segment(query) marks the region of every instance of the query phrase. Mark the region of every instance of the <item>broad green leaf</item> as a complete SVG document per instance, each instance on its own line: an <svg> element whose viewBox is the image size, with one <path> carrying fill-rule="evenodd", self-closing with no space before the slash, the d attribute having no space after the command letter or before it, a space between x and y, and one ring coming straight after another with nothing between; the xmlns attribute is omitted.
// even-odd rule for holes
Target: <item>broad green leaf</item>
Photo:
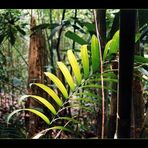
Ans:
<svg viewBox="0 0 148 148"><path fill-rule="evenodd" d="M19 32L23 35L26 35L26 32L22 29L21 29L19 25L14 26L16 27Z"/></svg>
<svg viewBox="0 0 148 148"><path fill-rule="evenodd" d="M107 54L110 49L110 45L112 41L112 39L109 41L108 41L105 47L104 53L103 56L103 60L104 62L107 56Z"/></svg>
<svg viewBox="0 0 148 148"><path fill-rule="evenodd" d="M53 74L49 72L45 72L45 75L51 79L55 84L61 92L65 98L68 98L68 93L65 87L59 79L59 78L54 75Z"/></svg>
<svg viewBox="0 0 148 148"><path fill-rule="evenodd" d="M73 132L71 130L62 126L55 126L44 130L40 132L31 139L38 139L42 136L46 134L48 131L57 129L60 130L71 132Z"/></svg>
<svg viewBox="0 0 148 148"><path fill-rule="evenodd" d="M81 83L82 77L80 72L80 68L76 59L76 58L73 53L72 50L68 50L67 53L68 59L69 61L75 76L79 86Z"/></svg>
<svg viewBox="0 0 148 148"><path fill-rule="evenodd" d="M114 54L116 54L119 48L119 29L114 35L112 39L112 43L111 41L110 46L109 55Z"/></svg>
<svg viewBox="0 0 148 148"><path fill-rule="evenodd" d="M99 52L100 49L98 40L96 36L94 35L93 34L91 41L91 52L92 64L92 68L94 72L99 71L100 59L100 50Z"/></svg>
<svg viewBox="0 0 148 148"><path fill-rule="evenodd" d="M56 113L56 111L52 104L47 101L47 100L42 97L34 95L25 95L21 97L19 101L21 102L22 100L29 97L34 98L43 104L55 115Z"/></svg>
<svg viewBox="0 0 148 148"><path fill-rule="evenodd" d="M135 62L144 63L148 63L148 58L146 58L141 56L136 55L135 54L134 59Z"/></svg>
<svg viewBox="0 0 148 148"><path fill-rule="evenodd" d="M87 28L88 32L95 32L96 31L95 28L95 24L94 24L87 22L85 22L83 23L86 28Z"/></svg>
<svg viewBox="0 0 148 148"><path fill-rule="evenodd" d="M67 31L65 34L65 36L80 44L80 45L87 44L87 42L75 33L71 31Z"/></svg>
<svg viewBox="0 0 148 148"><path fill-rule="evenodd" d="M41 118L48 124L50 124L50 122L48 118L42 113L34 109L19 109L17 110L16 110L9 114L9 116L7 118L7 124L9 124L9 121L13 115L21 111L29 111L35 114Z"/></svg>
<svg viewBox="0 0 148 148"><path fill-rule="evenodd" d="M65 65L65 64L61 62L57 62L58 65L65 78L67 81L67 82L69 85L72 91L74 91L75 88L73 79L68 69Z"/></svg>
<svg viewBox="0 0 148 148"><path fill-rule="evenodd" d="M88 54L87 45L83 45L83 47L82 45L80 49L81 53L81 56L82 62L84 73L85 78L88 78L89 76L89 59Z"/></svg>
<svg viewBox="0 0 148 148"><path fill-rule="evenodd" d="M35 85L36 85L45 91L54 99L57 104L61 107L63 103L62 101L54 91L50 88L43 84L37 83L31 83Z"/></svg>

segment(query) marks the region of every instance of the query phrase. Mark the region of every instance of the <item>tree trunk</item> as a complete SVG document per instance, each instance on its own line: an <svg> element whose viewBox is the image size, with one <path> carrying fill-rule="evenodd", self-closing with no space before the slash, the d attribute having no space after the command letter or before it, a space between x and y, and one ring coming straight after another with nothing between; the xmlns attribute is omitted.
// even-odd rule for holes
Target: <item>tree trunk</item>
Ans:
<svg viewBox="0 0 148 148"><path fill-rule="evenodd" d="M134 72L133 87L133 112L132 114L134 122L131 130L133 129L133 133L135 134L131 135L134 138L139 138L142 128L144 120L144 108L143 91L143 85L140 79L138 78L142 77L142 76L140 72L135 70ZM137 55L141 55L140 42L137 42L135 46L135 54ZM138 32L139 26L139 18L138 13L137 11L136 24L136 32Z"/></svg>
<svg viewBox="0 0 148 148"><path fill-rule="evenodd" d="M120 35L119 62L119 106L119 111L118 116L119 114L118 125L118 138L130 138L131 124L131 113L132 95L132 91L133 73L134 53L135 38L136 16L136 10L120 10Z"/></svg>
<svg viewBox="0 0 148 148"><path fill-rule="evenodd" d="M106 42L106 9L98 9L96 10L97 12L97 18L98 28L100 36L101 44L102 54L104 51L104 50Z"/></svg>
<svg viewBox="0 0 148 148"><path fill-rule="evenodd" d="M139 138L140 136L140 134L142 130L144 119L144 107L143 92L143 86L141 80L140 81L139 77L142 77L141 73L137 71L134 72L135 77L134 75L133 86L133 99L134 113L134 117L135 121L134 119L135 127L135 137L132 138Z"/></svg>
<svg viewBox="0 0 148 148"><path fill-rule="evenodd" d="M47 61L46 47L44 35L43 35L41 30L37 30L32 33L30 37L29 57L28 66L29 64L28 73L28 93L31 94L38 95L43 97L43 91L41 90L37 87L29 87L29 84L32 83L36 82L37 83L44 83L44 73L43 73L45 70L44 66L46 65ZM36 133L40 131L40 127L42 126L42 122L39 117L36 116L31 113L29 113L29 118L26 120L27 128L29 132L28 138L34 135ZM27 104L26 102L26 107L33 108L42 108L37 101L33 100L34 99L29 98ZM34 17L31 17L31 25L30 23L31 28L35 27L36 25L36 21Z"/></svg>

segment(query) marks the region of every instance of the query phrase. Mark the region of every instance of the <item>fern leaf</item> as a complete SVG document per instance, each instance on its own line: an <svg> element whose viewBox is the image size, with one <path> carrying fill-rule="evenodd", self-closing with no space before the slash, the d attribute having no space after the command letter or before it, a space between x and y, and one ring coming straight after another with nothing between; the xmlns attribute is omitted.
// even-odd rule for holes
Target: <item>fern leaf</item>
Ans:
<svg viewBox="0 0 148 148"><path fill-rule="evenodd" d="M119 49L119 29L114 35L112 39L112 41L110 45L109 55L114 54L116 54L118 49Z"/></svg>
<svg viewBox="0 0 148 148"><path fill-rule="evenodd" d="M107 54L110 49L110 45L112 41L112 39L109 41L108 41L105 47L105 49L103 55L103 60L104 62L107 56Z"/></svg>
<svg viewBox="0 0 148 148"><path fill-rule="evenodd" d="M55 115L56 113L56 111L52 104L47 101L47 100L42 97L34 95L25 95L21 97L19 101L21 102L22 100L29 97L34 98L39 101L39 102L43 104Z"/></svg>
<svg viewBox="0 0 148 148"><path fill-rule="evenodd" d="M82 64L83 65L84 77L87 78L89 77L89 61L88 54L87 45L82 45L84 46L81 46L80 50L81 54Z"/></svg>
<svg viewBox="0 0 148 148"><path fill-rule="evenodd" d="M92 65L93 72L99 71L100 61L100 55L99 51L100 49L98 40L96 36L94 35L93 34L91 41L91 51Z"/></svg>
<svg viewBox="0 0 148 148"><path fill-rule="evenodd" d="M51 79L55 84L61 92L65 98L68 98L68 93L65 87L61 81L58 79L60 78L58 78L53 74L49 72L45 72L45 75Z"/></svg>
<svg viewBox="0 0 148 148"><path fill-rule="evenodd" d="M17 110L16 110L9 114L9 116L7 118L7 124L9 124L9 122L12 116L17 113L21 111L29 111L35 114L41 118L48 124L50 124L50 122L48 118L46 117L48 116L46 116L42 113L34 109L19 109Z"/></svg>
<svg viewBox="0 0 148 148"><path fill-rule="evenodd" d="M74 91L75 88L73 79L68 69L65 65L65 64L61 62L57 62L58 65L65 78L67 81L67 82L69 85L72 91Z"/></svg>
<svg viewBox="0 0 148 148"><path fill-rule="evenodd" d="M63 103L62 101L54 91L50 88L43 84L37 83L32 83L33 86L33 84L39 87L45 91L54 99L57 104L61 107Z"/></svg>
<svg viewBox="0 0 148 148"><path fill-rule="evenodd" d="M68 59L69 61L75 76L79 86L81 83L82 77L80 72L80 68L77 61L75 56L72 51L73 50L68 50L67 53Z"/></svg>

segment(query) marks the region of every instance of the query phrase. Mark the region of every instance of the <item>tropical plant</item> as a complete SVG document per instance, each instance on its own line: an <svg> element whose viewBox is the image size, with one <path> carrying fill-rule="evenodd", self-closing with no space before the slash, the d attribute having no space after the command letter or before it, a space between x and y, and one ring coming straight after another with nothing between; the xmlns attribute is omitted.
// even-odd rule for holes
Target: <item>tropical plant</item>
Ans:
<svg viewBox="0 0 148 148"><path fill-rule="evenodd" d="M82 45L79 52L77 52L77 55L79 59L76 58L76 54L74 54L72 50L67 50L67 56L69 63L65 63L60 61L56 62L58 67L64 76L67 83L64 85L59 78L55 75L49 72L45 72L45 74L52 82L53 80L54 85L50 86L38 83L31 83L30 88L33 84L49 94L58 106L58 109L49 101L47 99L40 96L32 95L23 95L19 100L21 104L25 99L32 97L31 98L36 100L48 108L52 115L50 120L46 115L46 113L41 110L34 108L30 108L20 109L16 110L9 115L7 122L9 123L9 121L13 115L21 111L29 111L37 115L43 119L50 127L44 130L37 134L34 138L39 138L49 131L56 129L72 132L71 128L66 128L69 122L73 122L80 126L83 124L79 121L78 115L72 114L72 117L66 117L59 114L66 108L72 108L70 109L78 108L86 110L94 114L97 112L98 107L100 107L102 102L101 97L96 95L97 93L97 89L102 87L98 82L101 81L100 72L100 61L99 56L100 58L99 51L100 47L99 46L100 44L98 40L94 34L91 40L91 45ZM106 68L103 74L103 81L106 81L110 84L104 88L111 92L117 92L111 88L111 83L117 83L117 77L110 68L111 60L117 55L119 47L119 30L114 35L112 39L107 42L103 55L103 64ZM141 56L135 56L135 62L136 66L142 65L143 66L147 64L147 59ZM56 126L52 124L58 120L67 120L66 124L61 126ZM62 97L57 95L57 87L62 95ZM136 42L140 39L140 35L138 33L135 42ZM70 73L70 66L72 68L73 74ZM70 87L70 93L66 90ZM65 106L69 102L71 106ZM92 111L92 105L95 108Z"/></svg>
<svg viewBox="0 0 148 148"><path fill-rule="evenodd" d="M77 115L72 114L72 117L60 116L61 111L68 107L72 109L77 108L88 111L91 113L95 114L100 106L102 101L101 97L96 95L97 90L101 88L101 85L97 82L101 81L99 52L100 48L100 42L94 34L91 40L91 45L82 45L79 54L81 59L77 59L72 50L67 50L67 56L69 63L65 63L61 61L58 61L57 64L58 67L62 73L66 80L68 85L65 86L57 76L49 72L45 72L45 75L53 82L56 87L50 88L53 86L50 86L38 83L31 83L30 88L33 84L49 94L58 106L57 110L52 103L45 98L35 95L25 95L20 98L19 101L22 104L25 99L30 98L34 99L48 108L52 115L50 120L46 115L46 113L41 110L34 108L27 108L19 109L14 111L8 116L7 121L8 124L13 115L21 111L27 111L31 112L35 114L44 120L50 127L44 130L37 134L34 138L38 138L44 135L47 131L57 129L72 132L72 130L66 127L71 121L75 123L80 126L82 124L78 119ZM108 56L116 53L119 45L119 31L117 31L113 37L106 45L103 57L104 64L107 57ZM103 72L103 81L107 81L111 84L112 83L118 83L117 79L110 69L110 72ZM67 120L66 124L61 126L52 125L58 120ZM111 92L117 92L114 90L109 85L103 88ZM62 95L62 97L58 96L56 92L58 88ZM73 73L71 74L68 67L72 68ZM66 92L68 87L70 87L70 93ZM70 106L65 106L69 101Z"/></svg>

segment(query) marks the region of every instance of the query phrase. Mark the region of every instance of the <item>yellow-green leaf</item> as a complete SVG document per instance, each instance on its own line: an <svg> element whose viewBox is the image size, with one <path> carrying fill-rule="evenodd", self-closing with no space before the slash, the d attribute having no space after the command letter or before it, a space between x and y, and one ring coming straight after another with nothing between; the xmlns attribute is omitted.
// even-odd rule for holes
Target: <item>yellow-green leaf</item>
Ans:
<svg viewBox="0 0 148 148"><path fill-rule="evenodd" d="M87 45L83 45L83 47L82 45L80 49L82 62L84 73L85 78L88 78L89 76L89 59L88 54Z"/></svg>
<svg viewBox="0 0 148 148"><path fill-rule="evenodd" d="M114 54L116 54L119 48L119 29L114 35L112 39L112 41L110 45L109 55Z"/></svg>
<svg viewBox="0 0 148 148"><path fill-rule="evenodd" d="M75 76L79 86L81 83L82 77L80 72L80 68L77 61L75 56L72 51L73 50L68 50L67 53L68 59L69 61Z"/></svg>
<svg viewBox="0 0 148 148"><path fill-rule="evenodd" d="M72 91L74 91L75 88L73 79L68 69L65 65L65 64L61 62L57 62L58 65L65 78L67 81L67 82L69 85Z"/></svg>
<svg viewBox="0 0 148 148"><path fill-rule="evenodd" d="M94 35L93 34L91 41L91 54L92 64L92 68L94 72L99 71L100 59L100 50L99 52L100 48L99 45L100 45L96 36Z"/></svg>
<svg viewBox="0 0 148 148"><path fill-rule="evenodd" d="M25 95L21 97L19 101L21 102L22 100L29 97L34 98L43 104L55 115L56 113L56 111L52 104L42 97L34 95Z"/></svg>
<svg viewBox="0 0 148 148"><path fill-rule="evenodd" d="M48 118L46 117L48 116L46 116L42 113L37 110L33 109L19 109L17 110L16 110L9 114L9 116L7 118L7 124L9 124L9 121L13 115L21 111L29 111L35 114L41 118L48 124L50 124L50 122Z"/></svg>
<svg viewBox="0 0 148 148"><path fill-rule="evenodd" d="M52 89L47 86L43 84L37 83L31 83L35 85L36 85L48 93L55 101L59 106L62 106L63 102L62 101L58 96Z"/></svg>
<svg viewBox="0 0 148 148"><path fill-rule="evenodd" d="M110 48L110 45L112 41L112 39L109 41L108 41L105 47L104 53L103 56L103 60L104 62L107 56L107 54Z"/></svg>
<svg viewBox="0 0 148 148"><path fill-rule="evenodd" d="M61 81L60 81L58 77L57 77L53 74L49 72L45 72L45 75L51 79L55 84L61 92L65 98L68 98L68 93L65 87Z"/></svg>

